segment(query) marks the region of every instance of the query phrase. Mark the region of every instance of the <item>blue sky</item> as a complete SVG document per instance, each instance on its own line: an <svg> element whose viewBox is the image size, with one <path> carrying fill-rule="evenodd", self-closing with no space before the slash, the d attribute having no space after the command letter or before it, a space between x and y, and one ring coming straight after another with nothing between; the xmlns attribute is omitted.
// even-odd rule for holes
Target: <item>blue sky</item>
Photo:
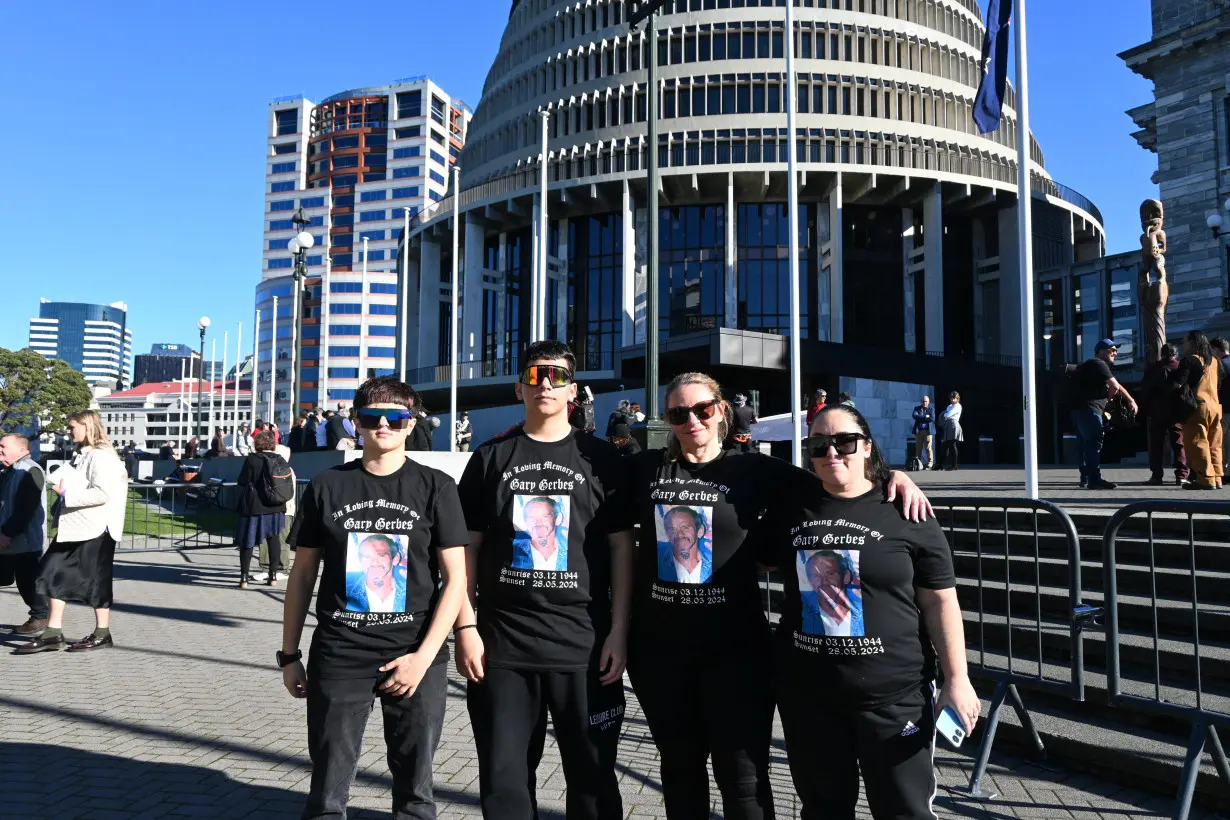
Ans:
<svg viewBox="0 0 1230 820"><path fill-rule="evenodd" d="M0 258L0 347L24 347L40 296L59 301L128 302L136 353L162 342L196 343L196 317L210 314L221 352L221 331L245 322L245 348L250 344L254 286L260 279L266 111L271 98L302 92L315 100L347 88L384 84L401 77L428 74L450 93L476 106L507 17L508 0L411 1L370 7L318 2L100 3L73 0L62 4L0 3L0 93L7 109L0 135L0 236L7 251ZM1108 253L1129 250L1136 244L1138 202L1157 193L1149 181L1157 160L1128 136L1135 127L1123 111L1151 100L1150 84L1128 71L1115 53L1150 39L1149 0L1028 0L1032 128L1042 145L1051 175L1097 202L1107 221Z"/></svg>

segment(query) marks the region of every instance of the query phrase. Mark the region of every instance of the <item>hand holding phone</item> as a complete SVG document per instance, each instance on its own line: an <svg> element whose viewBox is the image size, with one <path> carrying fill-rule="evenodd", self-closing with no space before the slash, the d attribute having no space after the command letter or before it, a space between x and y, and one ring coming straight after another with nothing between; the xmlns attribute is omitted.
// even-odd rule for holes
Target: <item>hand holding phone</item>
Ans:
<svg viewBox="0 0 1230 820"><path fill-rule="evenodd" d="M960 717L951 706L944 706L936 720L936 732L955 748L959 748L967 733Z"/></svg>

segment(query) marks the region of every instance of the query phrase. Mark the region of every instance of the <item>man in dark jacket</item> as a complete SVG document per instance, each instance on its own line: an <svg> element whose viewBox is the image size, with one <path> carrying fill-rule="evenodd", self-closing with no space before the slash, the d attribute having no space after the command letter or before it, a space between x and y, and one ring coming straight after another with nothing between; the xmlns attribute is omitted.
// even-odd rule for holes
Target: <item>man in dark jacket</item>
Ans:
<svg viewBox="0 0 1230 820"><path fill-rule="evenodd" d="M1151 477L1147 484L1154 486L1164 485L1163 451L1168 442L1170 448L1175 474L1176 484L1182 485L1188 477L1189 473L1182 437L1182 425L1174 422L1171 408L1173 393L1167 383L1179 365L1174 346L1166 344L1161 347L1159 361L1146 365L1141 389L1145 391L1146 401L1148 452Z"/></svg>
<svg viewBox="0 0 1230 820"><path fill-rule="evenodd" d="M326 432L326 441L327 449L332 450L338 449L338 443L345 439L354 439L344 425L345 417L339 412L328 416Z"/></svg>

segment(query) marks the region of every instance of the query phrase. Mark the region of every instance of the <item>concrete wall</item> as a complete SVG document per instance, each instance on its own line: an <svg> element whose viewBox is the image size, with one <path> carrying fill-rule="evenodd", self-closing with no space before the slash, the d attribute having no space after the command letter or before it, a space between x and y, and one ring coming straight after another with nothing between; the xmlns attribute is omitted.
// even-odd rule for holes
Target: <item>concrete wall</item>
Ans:
<svg viewBox="0 0 1230 820"><path fill-rule="evenodd" d="M934 386L930 386L860 378L840 377L839 389L850 394L860 412L866 417L871 428L873 437L891 466L900 467L906 463L907 442L913 439L913 409L920 403L923 395L932 396L932 407L936 406ZM942 405L937 411L937 416L943 409ZM836 400L836 396L830 395L831 399Z"/></svg>

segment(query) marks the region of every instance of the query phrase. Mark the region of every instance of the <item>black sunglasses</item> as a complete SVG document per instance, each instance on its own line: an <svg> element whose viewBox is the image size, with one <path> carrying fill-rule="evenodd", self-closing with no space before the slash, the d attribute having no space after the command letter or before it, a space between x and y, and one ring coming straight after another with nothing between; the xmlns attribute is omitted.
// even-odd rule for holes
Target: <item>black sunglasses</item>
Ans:
<svg viewBox="0 0 1230 820"><path fill-rule="evenodd" d="M665 412L665 418L671 425L682 425L688 423L690 415L695 415L697 419L702 421L710 419L714 414L720 404L720 399L716 398L689 406L680 406L668 408Z"/></svg>
<svg viewBox="0 0 1230 820"><path fill-rule="evenodd" d="M822 458L827 457L830 448L836 449L836 454L845 456L854 454L858 449L860 441L871 441L870 437L860 433L840 433L833 435L820 435L812 436L808 441L809 453L812 458Z"/></svg>
<svg viewBox="0 0 1230 820"><path fill-rule="evenodd" d="M555 365L530 365L523 369L519 378L521 384L527 386L538 386L547 385L553 388L560 388L565 387L573 382L573 373L566 367Z"/></svg>
<svg viewBox="0 0 1230 820"><path fill-rule="evenodd" d="M357 420L359 428L368 429L378 429L380 419L385 419L391 429L399 430L406 429L414 415L408 410L400 408L360 408L357 412Z"/></svg>

